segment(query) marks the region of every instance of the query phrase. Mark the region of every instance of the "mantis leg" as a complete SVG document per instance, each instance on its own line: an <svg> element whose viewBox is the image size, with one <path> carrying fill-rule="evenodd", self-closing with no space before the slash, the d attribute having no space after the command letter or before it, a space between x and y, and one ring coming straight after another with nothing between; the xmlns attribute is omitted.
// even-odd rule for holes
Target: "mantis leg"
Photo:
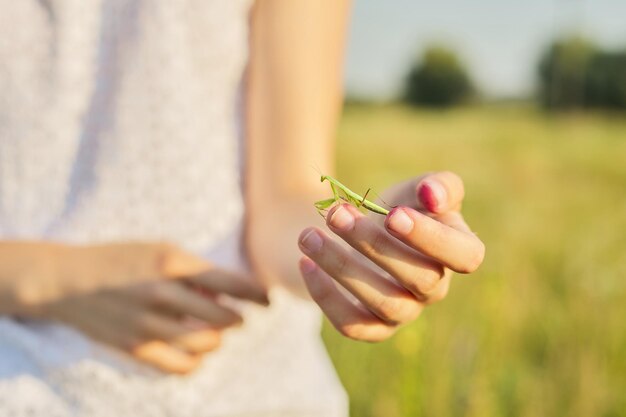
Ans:
<svg viewBox="0 0 626 417"><path fill-rule="evenodd" d="M365 202L368 195L371 189L372 188L368 188L368 189L362 198L362 199L359 203L358 201L357 207L362 207Z"/></svg>
<svg viewBox="0 0 626 417"><path fill-rule="evenodd" d="M335 201L338 201L340 198L340 196L338 191L335 185L331 182L330 184L333 194Z"/></svg>

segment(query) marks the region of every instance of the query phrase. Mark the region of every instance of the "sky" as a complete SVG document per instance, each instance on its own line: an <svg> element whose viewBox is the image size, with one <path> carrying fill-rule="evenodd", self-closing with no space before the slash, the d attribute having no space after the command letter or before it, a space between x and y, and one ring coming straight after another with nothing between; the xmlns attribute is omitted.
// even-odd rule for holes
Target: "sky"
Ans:
<svg viewBox="0 0 626 417"><path fill-rule="evenodd" d="M474 81L486 95L494 98L527 96L532 93L535 79L535 70L538 58L547 44L558 35L569 33L581 33L602 46L609 48L626 47L626 0L353 0L353 11L349 36L345 78L346 89L349 95L382 99L397 95L410 64L430 44L435 43L448 45L454 48L468 68Z"/></svg>

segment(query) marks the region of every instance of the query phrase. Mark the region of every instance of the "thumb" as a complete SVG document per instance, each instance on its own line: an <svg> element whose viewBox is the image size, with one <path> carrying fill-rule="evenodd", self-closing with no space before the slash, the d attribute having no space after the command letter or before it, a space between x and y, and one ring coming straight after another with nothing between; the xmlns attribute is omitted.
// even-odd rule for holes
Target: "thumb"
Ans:
<svg viewBox="0 0 626 417"><path fill-rule="evenodd" d="M449 171L442 171L425 175L419 179L415 188L419 208L435 214L439 214L451 211L459 211L464 197L464 187L463 182L459 176Z"/></svg>

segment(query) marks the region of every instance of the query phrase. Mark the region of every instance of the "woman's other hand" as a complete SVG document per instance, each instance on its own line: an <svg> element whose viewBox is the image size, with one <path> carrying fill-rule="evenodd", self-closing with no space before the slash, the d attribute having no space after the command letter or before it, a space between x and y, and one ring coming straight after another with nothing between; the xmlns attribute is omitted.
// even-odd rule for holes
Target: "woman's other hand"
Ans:
<svg viewBox="0 0 626 417"><path fill-rule="evenodd" d="M80 330L91 337L112 347L125 351L140 361L152 365L165 372L176 373L189 373L198 367L204 354L212 351L219 346L222 332L229 328L240 326L243 318L234 310L220 302L221 295L225 294L231 297L267 305L267 299L262 288L241 276L215 268L194 276L178 280L163 280L155 282L147 282L126 287L102 290L92 293L70 296L42 306L38 310L39 317L61 321Z"/></svg>
<svg viewBox="0 0 626 417"><path fill-rule="evenodd" d="M389 203L398 205L389 213L382 226L349 204L338 205L329 211L326 221L330 230L359 252L350 251L318 228L307 228L300 234L299 245L305 255L300 262L300 269L312 298L316 301L332 323L344 335L354 339L374 342L383 340L391 336L399 326L416 319L426 305L443 299L448 291L452 272L470 273L476 270L482 262L485 250L484 245L465 223L460 212L464 191L462 180L449 171L426 175L398 185L384 194ZM337 282L359 301L354 302L337 287Z"/></svg>
<svg viewBox="0 0 626 417"><path fill-rule="evenodd" d="M0 313L19 316L62 321L111 346L125 350L138 359L169 372L189 372L198 365L202 354L215 349L224 330L242 323L240 315L223 302L223 295L264 305L268 303L265 289L253 280L215 267L204 260L174 245L162 243L119 243L85 246L75 246L44 242L5 242L0 242Z"/></svg>

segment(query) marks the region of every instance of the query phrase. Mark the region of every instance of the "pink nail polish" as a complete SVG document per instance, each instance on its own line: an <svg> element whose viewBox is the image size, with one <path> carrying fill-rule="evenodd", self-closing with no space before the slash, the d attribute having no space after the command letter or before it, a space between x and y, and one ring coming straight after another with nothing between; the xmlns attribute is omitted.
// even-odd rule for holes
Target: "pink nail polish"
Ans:
<svg viewBox="0 0 626 417"><path fill-rule="evenodd" d="M389 215L386 222L386 227L395 232L401 234L407 234L412 231L414 225L413 221L402 208L395 208Z"/></svg>
<svg viewBox="0 0 626 417"><path fill-rule="evenodd" d="M443 185L436 181L423 181L418 191L418 196L424 207L431 212L436 212L444 208L444 206L447 201L447 193Z"/></svg>
<svg viewBox="0 0 626 417"><path fill-rule="evenodd" d="M332 213L329 222L330 225L337 229L344 231L348 231L353 228L355 223L355 219L353 215L343 206L338 206Z"/></svg>
<svg viewBox="0 0 626 417"><path fill-rule="evenodd" d="M319 235L315 230L311 230L301 239L301 243L309 252L317 252L321 248L323 243L322 239Z"/></svg>

